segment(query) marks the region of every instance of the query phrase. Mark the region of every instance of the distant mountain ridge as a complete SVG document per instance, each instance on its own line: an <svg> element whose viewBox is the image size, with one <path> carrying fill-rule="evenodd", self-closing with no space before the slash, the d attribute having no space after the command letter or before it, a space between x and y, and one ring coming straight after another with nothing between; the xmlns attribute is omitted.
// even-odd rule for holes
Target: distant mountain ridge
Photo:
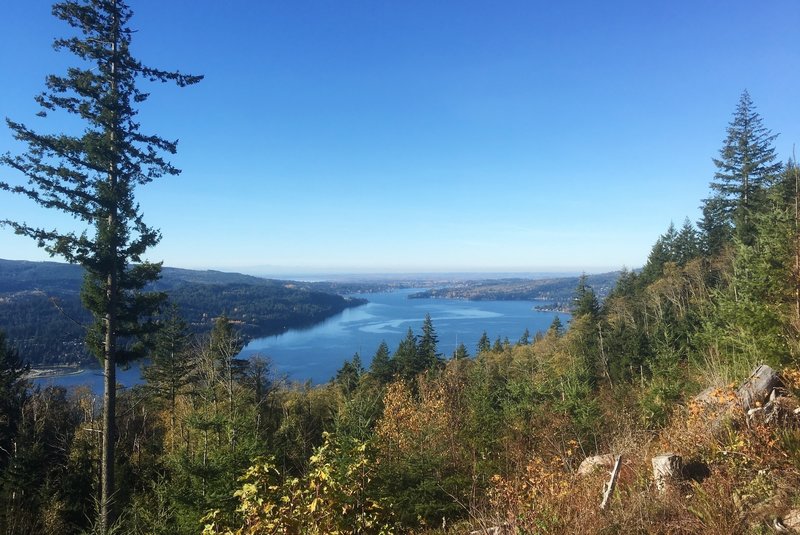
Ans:
<svg viewBox="0 0 800 535"><path fill-rule="evenodd" d="M514 278L496 280L484 279L479 279L451 284L413 294L410 298L433 298L464 299L477 301L484 300L545 300L551 302L550 308L568 309L579 281L580 277L575 276L536 279ZM592 287L598 297L602 299L610 292L620 275L620 271L587 275L587 284Z"/></svg>
<svg viewBox="0 0 800 535"><path fill-rule="evenodd" d="M82 283L83 277L83 269L78 265L47 261L42 262L0 259L0 292L4 292L30 289L33 284L42 290L49 289L62 290L73 282ZM156 283L156 287L161 290L169 289L181 283L220 284L250 284L259 285L282 284L288 281L275 280L237 273L233 273L211 270L196 270L168 267L163 267L160 280Z"/></svg>
<svg viewBox="0 0 800 535"><path fill-rule="evenodd" d="M366 300L349 298L319 290L314 284L262 278L243 274L214 271L202 271L165 267L162 271L162 277L151 289L166 292L196 332L207 332L215 318L223 314L229 317L246 338L262 337L280 333L294 327L310 326L336 314L347 308L364 304ZM83 347L84 327L90 318L79 300L84 271L78 266L54 262L32 262L0 259L0 325L23 358L32 363L82 362L92 360Z"/></svg>

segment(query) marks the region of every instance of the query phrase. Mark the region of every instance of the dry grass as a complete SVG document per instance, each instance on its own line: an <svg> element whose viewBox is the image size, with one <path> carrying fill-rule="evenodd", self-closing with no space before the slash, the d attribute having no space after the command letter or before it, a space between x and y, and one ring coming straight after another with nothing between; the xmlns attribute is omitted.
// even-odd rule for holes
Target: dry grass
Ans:
<svg viewBox="0 0 800 535"><path fill-rule="evenodd" d="M769 524L800 502L800 427L797 415L769 423L734 412L725 416L716 407L689 402L687 407L678 408L667 426L657 435L641 430L632 422L625 423L623 410L612 423L614 432L608 442L608 451L625 456L625 466L608 511L599 510L604 480L609 476L603 471L580 479L564 468L565 464L558 456L533 458L521 473L505 478L495 476L490 501L493 521L502 520L512 528L511 533L651 534L714 534L769 533ZM650 458L667 450L683 456L687 479L660 492L652 482ZM731 388L720 388L711 394L718 398L719 406L725 406L732 394Z"/></svg>

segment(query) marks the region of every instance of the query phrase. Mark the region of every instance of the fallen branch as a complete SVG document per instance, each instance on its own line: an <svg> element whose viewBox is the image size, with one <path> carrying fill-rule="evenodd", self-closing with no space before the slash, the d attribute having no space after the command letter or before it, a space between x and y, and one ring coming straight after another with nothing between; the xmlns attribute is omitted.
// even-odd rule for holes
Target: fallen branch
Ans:
<svg viewBox="0 0 800 535"><path fill-rule="evenodd" d="M611 472L609 481L604 485L604 495L600 507L601 511L605 509L612 494L614 489L620 472L622 455L617 455L614 466Z"/></svg>

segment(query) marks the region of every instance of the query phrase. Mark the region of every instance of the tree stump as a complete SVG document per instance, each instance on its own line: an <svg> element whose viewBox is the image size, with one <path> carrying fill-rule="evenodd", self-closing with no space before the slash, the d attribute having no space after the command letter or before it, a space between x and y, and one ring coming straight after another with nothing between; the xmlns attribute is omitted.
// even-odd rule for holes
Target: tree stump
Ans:
<svg viewBox="0 0 800 535"><path fill-rule="evenodd" d="M671 482L679 481L682 477L682 469L683 465L681 456L672 453L665 453L652 458L653 476L659 491L664 491Z"/></svg>

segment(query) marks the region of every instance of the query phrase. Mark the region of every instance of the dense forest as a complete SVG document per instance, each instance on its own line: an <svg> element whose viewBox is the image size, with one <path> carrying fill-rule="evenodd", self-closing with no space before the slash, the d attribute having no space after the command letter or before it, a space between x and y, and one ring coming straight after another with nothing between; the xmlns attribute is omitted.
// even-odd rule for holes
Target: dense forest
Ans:
<svg viewBox="0 0 800 535"><path fill-rule="evenodd" d="M234 324L245 339L274 335L292 328L309 326L336 314L347 308L366 303L363 299L347 298L317 290L315 284L267 279L233 273L164 268L160 279L152 284L153 289L168 294L170 302L177 306L193 333L207 333L212 329L215 318L224 315ZM9 261L0 259L0 320L9 341L24 361L35 365L95 362L94 358L83 344L91 314L82 305L80 294L84 271L78 266L48 262Z"/></svg>
<svg viewBox="0 0 800 535"><path fill-rule="evenodd" d="M428 316L420 333L410 331L396 349L383 344L371 355L347 360L330 383L317 387L278 381L268 359L237 360L242 341L238 325L221 316L209 334L195 334L181 309L166 309L152 343L146 384L119 393L116 426L118 484L113 500L118 512L115 533L482 533L667 533L764 533L797 530L800 501L800 441L798 339L800 324L798 169L794 162L779 163L773 138L745 92L729 124L700 222L671 226L657 239L642 271L625 271L602 302L584 276L576 282L569 327L555 320L550 329L512 343L490 345L486 337L477 348L460 347L452 356L439 354L435 327ZM6 339L0 339L0 529L7 533L82 533L96 529L100 454L99 398L87 390L33 389L23 378L25 367ZM736 390L761 363L778 372L765 397L751 397L743 409ZM616 457L618 478L600 507L607 472L579 470L582 460L598 453ZM666 453L681 456L683 467L667 485L651 476L651 457Z"/></svg>

